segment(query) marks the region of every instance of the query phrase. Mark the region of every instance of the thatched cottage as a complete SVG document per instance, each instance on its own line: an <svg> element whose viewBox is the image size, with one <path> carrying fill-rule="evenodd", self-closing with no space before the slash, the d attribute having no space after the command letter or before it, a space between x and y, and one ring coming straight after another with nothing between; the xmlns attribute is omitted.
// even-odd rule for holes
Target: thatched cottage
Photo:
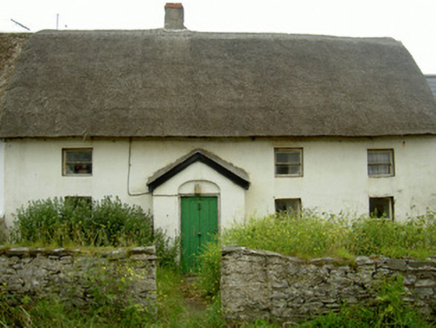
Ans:
<svg viewBox="0 0 436 328"><path fill-rule="evenodd" d="M139 205L153 213L155 226L163 228L171 235L185 234L203 224L205 229L215 230L247 215L262 215L289 208L298 210L302 208L334 213L345 211L360 215L375 212L397 220L436 209L436 102L425 78L409 53L401 43L389 38L353 38L307 35L231 33L205 33L186 30L180 22L181 5L167 5L167 21L164 29L125 31L43 31L21 38L9 51L2 69L0 133L4 166L4 210L7 223L11 224L15 209L30 200L58 196L75 196L99 199L106 195L117 195L125 202Z"/></svg>

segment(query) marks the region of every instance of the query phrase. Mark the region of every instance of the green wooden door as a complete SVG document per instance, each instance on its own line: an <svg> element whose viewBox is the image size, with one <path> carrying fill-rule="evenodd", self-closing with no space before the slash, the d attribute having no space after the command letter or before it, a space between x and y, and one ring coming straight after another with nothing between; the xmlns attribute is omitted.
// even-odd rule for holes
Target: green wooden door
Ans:
<svg viewBox="0 0 436 328"><path fill-rule="evenodd" d="M213 240L214 236L218 230L217 201L217 197L181 197L181 260L182 268L184 272L194 271L198 269L196 262L196 257L201 251L201 249L208 241Z"/></svg>

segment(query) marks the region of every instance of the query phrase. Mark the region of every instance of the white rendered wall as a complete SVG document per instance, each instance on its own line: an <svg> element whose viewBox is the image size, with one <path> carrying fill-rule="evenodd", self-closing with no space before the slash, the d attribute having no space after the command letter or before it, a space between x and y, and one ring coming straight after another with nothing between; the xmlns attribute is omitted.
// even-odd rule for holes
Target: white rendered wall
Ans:
<svg viewBox="0 0 436 328"><path fill-rule="evenodd" d="M436 211L436 137L401 137L395 138L323 139L236 139L163 139L145 140L133 139L131 147L130 193L140 196L129 196L127 187L129 139L104 140L56 139L45 140L27 139L7 141L5 149L5 211L8 224L13 220L12 213L30 200L69 195L90 196L97 200L105 195L118 195L123 202L136 204L155 213L155 222L176 233L178 228L179 202L179 187L189 179L211 181L219 187L220 219L224 224L241 217L245 205L245 215L262 215L274 212L274 198L301 198L303 207L319 211L336 213L343 211L359 214L368 214L369 197L394 197L395 219L400 221L410 215L424 214L428 209ZM155 193L165 194L168 187L173 192L166 202L164 197L147 194L146 182L153 173L199 147L248 172L251 182L249 190L243 190L210 168L199 163L194 164L156 189ZM89 177L62 177L62 148L93 147L93 175ZM274 147L294 147L303 148L303 177L274 177ZM367 149L390 148L394 150L395 176L386 178L369 178L367 174ZM234 203L225 203L226 198L234 199ZM169 222L165 217L171 214L172 218Z"/></svg>

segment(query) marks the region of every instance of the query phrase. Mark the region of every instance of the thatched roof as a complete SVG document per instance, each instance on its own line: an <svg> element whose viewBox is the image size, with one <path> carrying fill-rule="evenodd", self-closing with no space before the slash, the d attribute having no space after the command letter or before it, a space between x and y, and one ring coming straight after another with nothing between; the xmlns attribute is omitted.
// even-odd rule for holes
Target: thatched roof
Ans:
<svg viewBox="0 0 436 328"><path fill-rule="evenodd" d="M426 78L432 92L435 98L436 98L436 75L426 75Z"/></svg>
<svg viewBox="0 0 436 328"><path fill-rule="evenodd" d="M2 102L4 96L6 92L8 82L14 70L17 60L22 49L30 34L16 33L0 33L0 105ZM1 106L0 109L1 112Z"/></svg>
<svg viewBox="0 0 436 328"><path fill-rule="evenodd" d="M371 136L425 134L436 134L436 102L424 77L410 55L401 43L389 38L371 39L279 34L204 33L188 31L178 32L159 29L142 31L45 31L34 34L27 43L10 81L4 103L0 124L0 137L46 137L79 136L136 137L194 136L225 137L272 136Z"/></svg>

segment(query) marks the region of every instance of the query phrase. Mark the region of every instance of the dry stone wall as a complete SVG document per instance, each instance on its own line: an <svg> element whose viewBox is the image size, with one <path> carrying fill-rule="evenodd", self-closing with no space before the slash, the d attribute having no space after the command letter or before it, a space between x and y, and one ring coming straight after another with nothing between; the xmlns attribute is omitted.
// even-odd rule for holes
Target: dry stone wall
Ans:
<svg viewBox="0 0 436 328"><path fill-rule="evenodd" d="M29 248L22 247L18 248L0 248L0 297L18 300L25 296L31 300L54 294L60 296L61 300L75 306L85 306L97 301L98 296L109 295L114 298L114 303L120 307L133 303L146 307L151 313L156 311L156 256L154 247L140 247L129 249L119 249L108 251L83 252L79 250Z"/></svg>
<svg viewBox="0 0 436 328"><path fill-rule="evenodd" d="M241 247L225 247L222 252L221 291L223 311L227 318L233 320L254 320L258 318L286 321L298 321L312 315L322 314L337 309L345 302L349 304L363 303L368 306L375 305L376 286L386 278L401 274L406 291L404 301L409 303L425 315L436 318L436 260L423 261L377 257L358 257L352 262L331 258L321 258L307 261L270 252L253 250Z"/></svg>

